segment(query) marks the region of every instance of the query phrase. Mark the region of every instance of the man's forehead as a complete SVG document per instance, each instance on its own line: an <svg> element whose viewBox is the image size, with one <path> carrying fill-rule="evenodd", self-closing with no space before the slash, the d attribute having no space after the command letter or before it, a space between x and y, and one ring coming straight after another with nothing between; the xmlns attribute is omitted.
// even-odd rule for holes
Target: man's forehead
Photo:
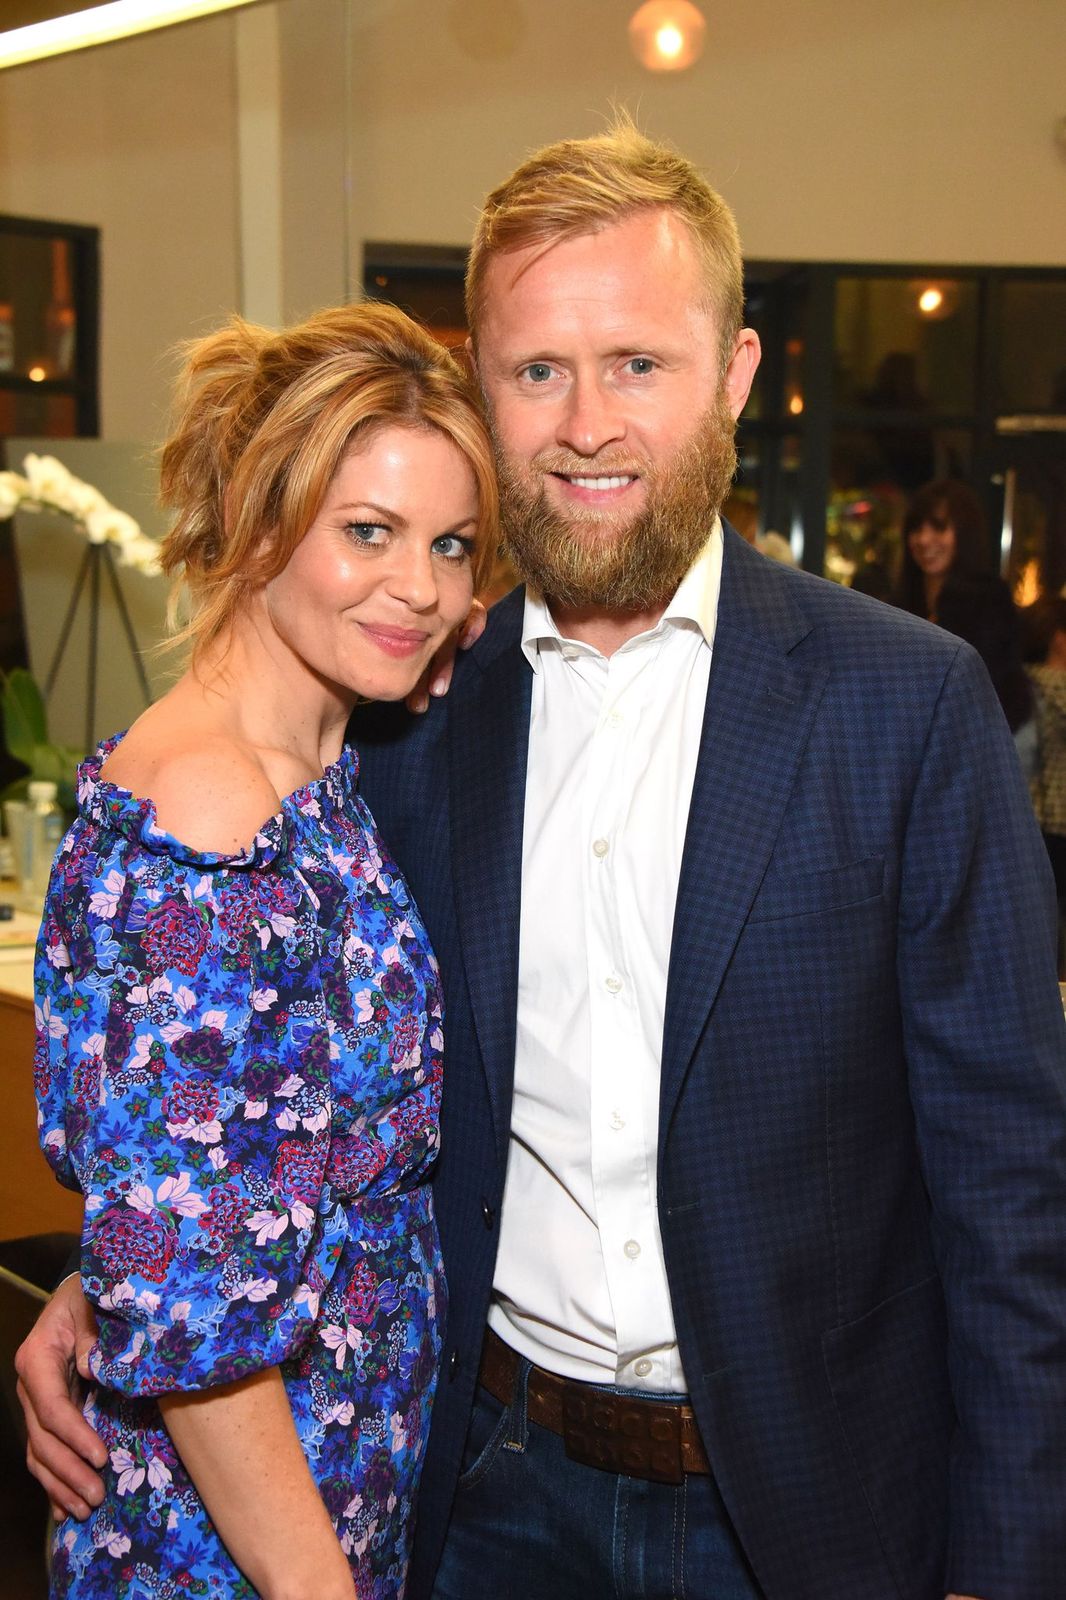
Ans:
<svg viewBox="0 0 1066 1600"><path fill-rule="evenodd" d="M538 285L548 297L561 279L572 279L571 293L613 286L623 290L636 275L669 274L673 295L683 292L685 276L702 279L698 247L688 224L672 208L648 207L620 218L577 230L562 232L490 256L483 283L484 309L500 311L518 294L525 304L537 296Z"/></svg>

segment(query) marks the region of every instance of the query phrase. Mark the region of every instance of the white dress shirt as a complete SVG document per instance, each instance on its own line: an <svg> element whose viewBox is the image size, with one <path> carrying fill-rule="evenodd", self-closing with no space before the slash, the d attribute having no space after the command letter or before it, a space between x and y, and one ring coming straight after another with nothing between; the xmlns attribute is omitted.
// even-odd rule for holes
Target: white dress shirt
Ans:
<svg viewBox="0 0 1066 1600"><path fill-rule="evenodd" d="M516 1060L510 1146L490 1325L515 1350L543 1368L577 1379L662 1392L685 1392L655 1206L659 1083L667 979L676 895L705 705L721 574L722 541L719 523L656 627L628 641L608 659L588 644L562 638L541 598L527 593L522 646L534 670L524 821Z"/></svg>

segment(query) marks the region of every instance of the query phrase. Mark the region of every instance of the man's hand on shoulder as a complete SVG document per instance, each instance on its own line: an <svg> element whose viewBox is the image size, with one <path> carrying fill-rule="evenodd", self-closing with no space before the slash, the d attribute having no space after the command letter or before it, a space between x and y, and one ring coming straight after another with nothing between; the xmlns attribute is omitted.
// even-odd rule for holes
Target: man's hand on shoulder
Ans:
<svg viewBox="0 0 1066 1600"><path fill-rule="evenodd" d="M406 698L407 710L417 714L424 713L428 708L430 695L441 697L447 694L450 686L457 648L470 649L478 640L486 627L488 611L481 601L474 599L466 620L458 632L449 636L431 660L425 672Z"/></svg>

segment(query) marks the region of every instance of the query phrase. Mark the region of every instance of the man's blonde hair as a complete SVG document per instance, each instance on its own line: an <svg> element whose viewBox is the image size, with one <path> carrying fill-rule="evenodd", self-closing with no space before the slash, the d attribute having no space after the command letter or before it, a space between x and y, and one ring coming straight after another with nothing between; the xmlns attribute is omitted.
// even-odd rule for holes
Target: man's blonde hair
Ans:
<svg viewBox="0 0 1066 1600"><path fill-rule="evenodd" d="M618 114L604 136L553 143L534 154L487 196L475 231L466 274L466 314L475 348L483 314L487 268L494 256L599 231L645 209L664 208L674 211L689 227L702 259L708 299L718 323L723 371L731 356L743 311L743 264L736 222L730 208L687 159L666 144L648 139L626 114Z"/></svg>

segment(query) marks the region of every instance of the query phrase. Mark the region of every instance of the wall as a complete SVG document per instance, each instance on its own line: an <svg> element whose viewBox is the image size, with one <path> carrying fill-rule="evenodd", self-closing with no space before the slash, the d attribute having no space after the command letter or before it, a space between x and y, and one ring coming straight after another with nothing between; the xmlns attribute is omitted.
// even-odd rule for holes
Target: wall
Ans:
<svg viewBox="0 0 1066 1600"><path fill-rule="evenodd" d="M108 439L158 439L163 428L173 368L169 353L176 343L207 330L236 308L275 321L292 319L343 297L349 288L348 214L344 201L349 77L346 56L347 11L344 0L286 0L241 14L226 14L127 41L0 73L0 212L95 224L102 229L101 433ZM269 89L262 84L262 62L274 49L281 67ZM271 236L259 227L266 212L277 212L278 226ZM280 257L275 264L261 260L264 237ZM278 293L264 304L264 281Z"/></svg>
<svg viewBox="0 0 1066 1600"><path fill-rule="evenodd" d="M169 385L171 346L207 327L236 303L238 288L235 150L233 136L233 29L207 21L147 36L0 73L0 212L96 225L102 229L102 434L111 439L156 439L161 429Z"/></svg>
<svg viewBox="0 0 1066 1600"><path fill-rule="evenodd" d="M622 0L284 0L243 14L260 28L273 16L281 69L273 107L242 104L237 89L242 17L228 13L132 41L0 73L0 210L97 224L103 228L102 428L106 439L155 440L166 408L169 347L242 304L246 281L260 261L250 222L271 204L278 208L279 304L286 318L341 297L359 280L360 239L465 244L482 195L532 147L561 135L596 130L613 96L632 107L649 130L678 142L732 200L749 256L1060 264L1066 260L1066 162L1052 144L1052 126L1065 112L1066 6L1055 0L896 0L893 6L818 0L791 7L764 0L729 7L706 0L709 46L701 64L676 78L644 74L628 56ZM255 166L254 113L277 118L281 157ZM243 171L247 203L243 221L237 189Z"/></svg>
<svg viewBox="0 0 1066 1600"><path fill-rule="evenodd" d="M1066 160L1052 145L1052 127L1066 112L1066 4L1051 0L895 0L891 6L821 0L786 7L777 0L750 0L729 6L705 0L709 39L703 61L677 77L644 73L629 56L619 0L363 0L356 6L357 149L354 213L364 238L464 242L482 195L530 149L552 138L595 131L612 95L634 108L649 131L672 139L697 161L737 210L747 253L751 256L1059 264L1066 260Z"/></svg>

